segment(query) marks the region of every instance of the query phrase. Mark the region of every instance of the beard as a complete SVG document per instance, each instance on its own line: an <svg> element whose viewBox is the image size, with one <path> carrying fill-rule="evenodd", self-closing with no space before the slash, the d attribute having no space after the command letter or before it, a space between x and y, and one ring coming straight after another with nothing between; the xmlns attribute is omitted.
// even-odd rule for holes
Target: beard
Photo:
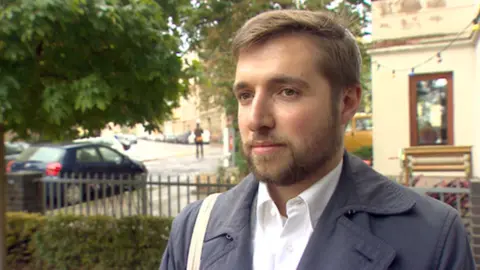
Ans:
<svg viewBox="0 0 480 270"><path fill-rule="evenodd" d="M258 181L281 186L289 186L307 179L325 165L342 146L343 140L343 130L339 120L339 115L336 114L330 118L326 126L319 128L313 133L295 142L290 141L286 138L267 132L269 131L255 133L250 141L243 144L242 151L246 157L249 168ZM273 154L261 155L256 155L252 153L252 144L257 140L262 140L284 145Z"/></svg>

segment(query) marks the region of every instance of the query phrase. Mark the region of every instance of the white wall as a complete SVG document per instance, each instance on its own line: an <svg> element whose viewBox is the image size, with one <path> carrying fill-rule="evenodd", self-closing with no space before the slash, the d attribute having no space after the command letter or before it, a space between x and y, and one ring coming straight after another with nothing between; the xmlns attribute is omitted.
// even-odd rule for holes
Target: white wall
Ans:
<svg viewBox="0 0 480 270"><path fill-rule="evenodd" d="M422 49L424 50L414 49L403 51L394 51L382 53L372 53L372 63L376 62L397 69L395 78L392 77L392 70L382 67L378 71L376 65L372 64L373 121L374 125L373 135L374 165L375 169L384 174L391 175L397 175L401 172L399 160L395 160L402 148L410 146L409 95L409 79L410 67L420 63L435 54L440 48ZM480 104L478 81L476 97L477 105L473 106L476 73L475 68L475 51L472 45L454 45L441 54L443 62L437 63L436 59L415 69L415 74L445 72L453 71L454 125L454 145L471 145L475 143L480 144L478 136L474 139L473 124L479 123L478 119ZM397 71L402 68L406 68L409 70ZM480 135L480 127L476 129ZM477 45L477 55L479 50Z"/></svg>
<svg viewBox="0 0 480 270"><path fill-rule="evenodd" d="M473 111L473 120L472 124L474 129L474 137L473 160L473 177L480 177L480 35L477 36L477 41L475 49L475 75L476 73L474 84L474 97L472 100L474 113Z"/></svg>

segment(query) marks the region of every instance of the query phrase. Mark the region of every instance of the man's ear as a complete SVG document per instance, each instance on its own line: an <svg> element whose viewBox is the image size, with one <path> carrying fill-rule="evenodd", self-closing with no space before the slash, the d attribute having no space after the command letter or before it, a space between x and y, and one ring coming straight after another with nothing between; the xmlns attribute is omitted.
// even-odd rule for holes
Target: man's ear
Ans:
<svg viewBox="0 0 480 270"><path fill-rule="evenodd" d="M353 117L357 111L361 101L362 95L362 90L360 85L355 85L357 86L346 88L343 92L342 90L342 95L340 100L341 116L342 125L347 125L348 123Z"/></svg>

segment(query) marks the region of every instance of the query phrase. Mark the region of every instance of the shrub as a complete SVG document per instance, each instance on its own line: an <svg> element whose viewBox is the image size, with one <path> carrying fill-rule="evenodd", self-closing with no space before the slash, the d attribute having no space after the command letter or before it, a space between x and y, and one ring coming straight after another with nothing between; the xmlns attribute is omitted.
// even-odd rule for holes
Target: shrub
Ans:
<svg viewBox="0 0 480 270"><path fill-rule="evenodd" d="M7 213L6 218L7 218L6 235L7 261L8 269L13 269L34 268L35 259L34 256L36 252L36 246L34 245L33 238L34 234L40 230L43 226L45 219L42 215L36 214L29 214L20 212L18 213Z"/></svg>
<svg viewBox="0 0 480 270"><path fill-rule="evenodd" d="M29 214L9 213L7 217L8 226L7 232L9 236L8 242L9 247L8 251L9 269L23 269L18 267L20 264L29 265L30 269L62 269L69 270L98 269L155 269L159 267L162 255L168 240L172 219L147 216L137 216L118 218L103 216L84 216L60 215L49 217L43 217L39 215Z"/></svg>

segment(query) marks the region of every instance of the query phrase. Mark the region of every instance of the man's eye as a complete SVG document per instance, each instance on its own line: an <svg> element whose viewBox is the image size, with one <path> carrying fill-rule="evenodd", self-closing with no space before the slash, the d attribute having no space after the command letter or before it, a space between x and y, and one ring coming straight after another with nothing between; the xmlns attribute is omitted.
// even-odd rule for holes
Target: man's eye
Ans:
<svg viewBox="0 0 480 270"><path fill-rule="evenodd" d="M288 89L283 89L282 92L283 95L289 97L291 97L299 94L298 93L296 90L287 88Z"/></svg>
<svg viewBox="0 0 480 270"><path fill-rule="evenodd" d="M250 93L239 93L238 95L238 99L241 100L246 100L252 97L252 94Z"/></svg>

